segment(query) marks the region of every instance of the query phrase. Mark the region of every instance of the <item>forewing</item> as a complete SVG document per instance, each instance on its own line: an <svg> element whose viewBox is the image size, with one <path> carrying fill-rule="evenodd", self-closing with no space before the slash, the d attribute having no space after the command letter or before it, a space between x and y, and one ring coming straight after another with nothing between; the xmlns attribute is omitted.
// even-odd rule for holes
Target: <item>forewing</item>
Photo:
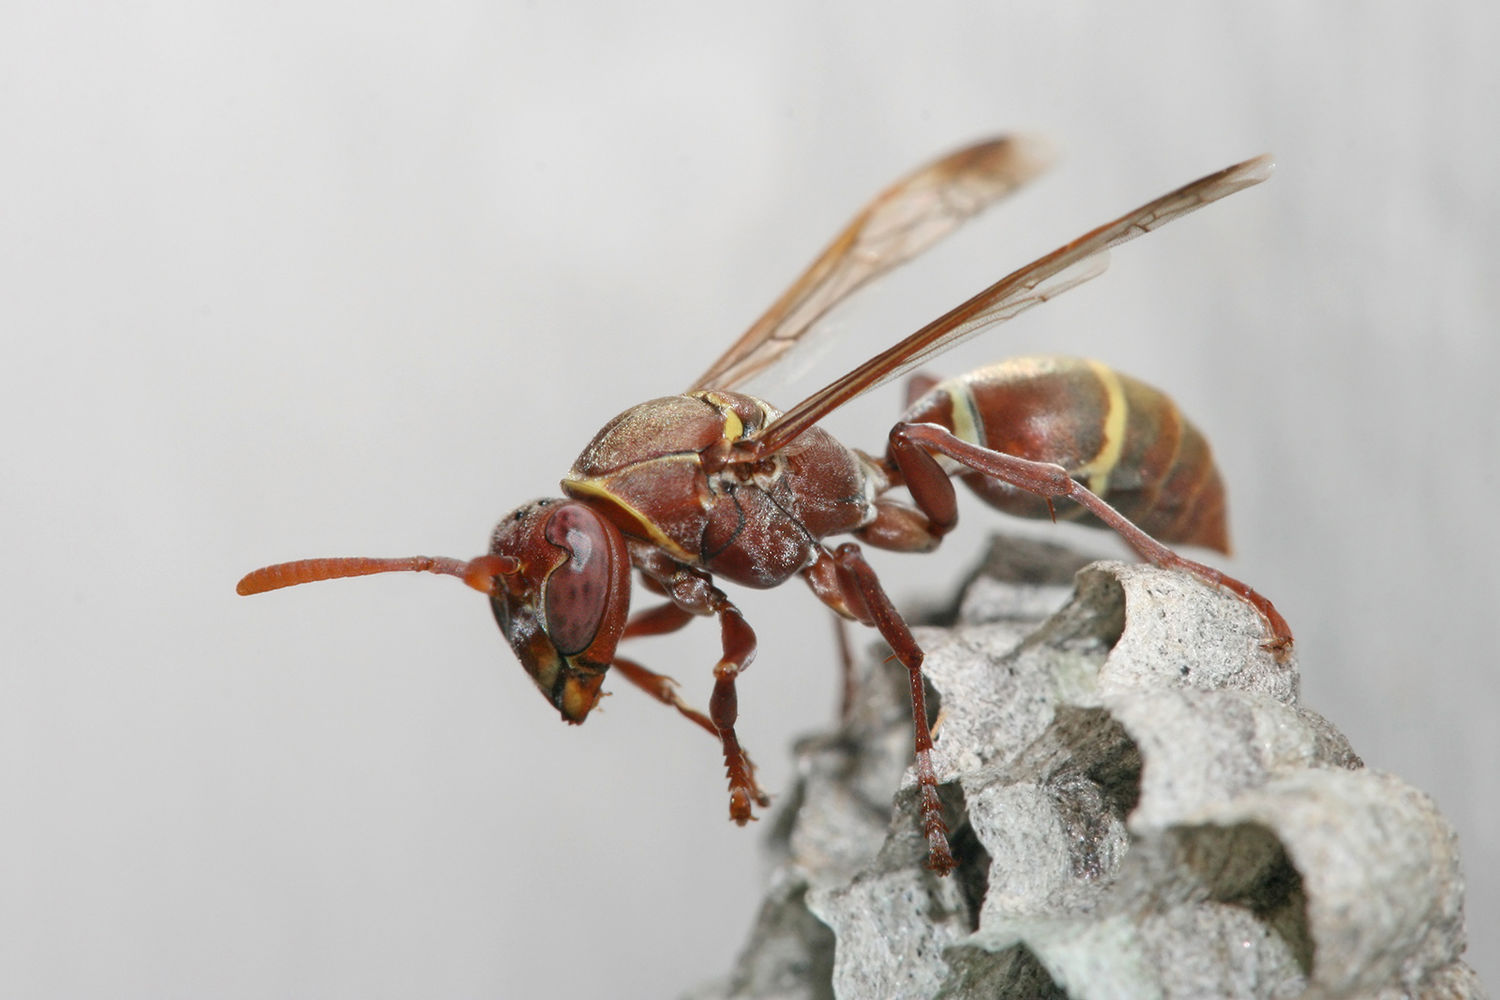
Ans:
<svg viewBox="0 0 1500 1000"><path fill-rule="evenodd" d="M1012 135L977 143L930 163L888 188L865 207L801 276L695 383L693 389L734 388L778 360L825 314L859 287L929 248L973 216L1043 170L1052 161L1049 147L1042 139Z"/></svg>
<svg viewBox="0 0 1500 1000"><path fill-rule="evenodd" d="M1086 234L1014 272L796 405L764 428L756 438L756 451L762 455L785 446L831 411L869 389L905 373L928 358L955 345L990 326L1000 323L1105 271L1108 250L1223 197L1267 179L1274 165L1269 156L1260 156L1196 180Z"/></svg>

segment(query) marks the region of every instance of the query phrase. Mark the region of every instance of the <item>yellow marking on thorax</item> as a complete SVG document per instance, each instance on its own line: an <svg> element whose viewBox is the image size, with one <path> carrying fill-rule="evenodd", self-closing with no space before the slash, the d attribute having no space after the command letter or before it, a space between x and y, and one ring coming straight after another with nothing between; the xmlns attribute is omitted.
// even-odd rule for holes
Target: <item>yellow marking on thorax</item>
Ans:
<svg viewBox="0 0 1500 1000"><path fill-rule="evenodd" d="M744 430L742 420L730 409L721 409L725 419L724 438L730 441L736 441L742 437Z"/></svg>
<svg viewBox="0 0 1500 1000"><path fill-rule="evenodd" d="M1128 417L1128 404L1118 374L1103 363L1089 359L1085 361L1098 379L1105 392L1107 398L1102 445L1097 453L1087 462L1072 473L1074 477L1083 479L1090 490L1101 497L1108 492L1110 477L1122 454Z"/></svg>
<svg viewBox="0 0 1500 1000"><path fill-rule="evenodd" d="M724 397L710 390L693 394L712 405L719 411L725 422L723 433L724 440L732 443L741 439L744 435L744 429L743 422Z"/></svg>
<svg viewBox="0 0 1500 1000"><path fill-rule="evenodd" d="M684 549L662 531L658 525L639 510L619 497L596 479L575 478L570 475L561 482L563 492L576 498L591 497L606 501L629 517L637 527L639 534L646 536L647 540L661 548L674 558L684 562L693 562L696 557Z"/></svg>

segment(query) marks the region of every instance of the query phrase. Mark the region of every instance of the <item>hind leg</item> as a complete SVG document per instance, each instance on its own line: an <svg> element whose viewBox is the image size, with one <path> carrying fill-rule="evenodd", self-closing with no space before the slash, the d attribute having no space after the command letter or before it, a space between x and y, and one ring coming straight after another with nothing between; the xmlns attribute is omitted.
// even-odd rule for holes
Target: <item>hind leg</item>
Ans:
<svg viewBox="0 0 1500 1000"><path fill-rule="evenodd" d="M899 423L890 433L890 452L917 506L927 517L933 534L939 538L956 523L956 499L952 482L932 455L941 454L970 469L1045 499L1050 507L1054 498L1067 498L1079 504L1121 536L1142 558L1154 565L1187 571L1216 586L1223 586L1250 605L1265 619L1272 638L1265 645L1280 657L1292 648L1293 636L1287 623L1269 600L1244 583L1206 565L1182 557L1145 532L1057 465L1015 457L967 442L939 425Z"/></svg>

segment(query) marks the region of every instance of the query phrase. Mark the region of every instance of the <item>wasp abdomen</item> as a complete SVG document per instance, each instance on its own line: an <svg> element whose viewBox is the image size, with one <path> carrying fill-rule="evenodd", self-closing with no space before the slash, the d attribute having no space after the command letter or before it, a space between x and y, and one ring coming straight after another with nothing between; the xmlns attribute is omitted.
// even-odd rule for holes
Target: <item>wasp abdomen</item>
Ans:
<svg viewBox="0 0 1500 1000"><path fill-rule="evenodd" d="M1198 545L1225 552L1229 549L1224 488L1206 439L1162 392L1096 361L1056 356L1011 359L936 384L912 404L902 418L908 422L941 424L966 441L1017 457L1057 464L1152 536L1164 542ZM987 503L1013 515L1044 518L1051 516L1045 499L972 472L960 476ZM1056 516L1099 523L1074 505L1057 505Z"/></svg>

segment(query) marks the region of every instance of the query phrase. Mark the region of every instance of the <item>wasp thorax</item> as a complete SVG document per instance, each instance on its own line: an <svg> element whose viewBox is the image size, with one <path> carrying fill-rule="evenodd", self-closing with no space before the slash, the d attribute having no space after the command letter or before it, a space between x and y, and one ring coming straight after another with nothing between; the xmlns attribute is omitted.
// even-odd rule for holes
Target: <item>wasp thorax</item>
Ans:
<svg viewBox="0 0 1500 1000"><path fill-rule="evenodd" d="M612 661L628 609L630 564L624 541L617 529L583 502L550 498L537 500L516 509L498 524L492 536L490 553L516 559L519 568L498 578L490 600L496 620L526 671L567 722L580 723L597 702L605 672Z"/></svg>

